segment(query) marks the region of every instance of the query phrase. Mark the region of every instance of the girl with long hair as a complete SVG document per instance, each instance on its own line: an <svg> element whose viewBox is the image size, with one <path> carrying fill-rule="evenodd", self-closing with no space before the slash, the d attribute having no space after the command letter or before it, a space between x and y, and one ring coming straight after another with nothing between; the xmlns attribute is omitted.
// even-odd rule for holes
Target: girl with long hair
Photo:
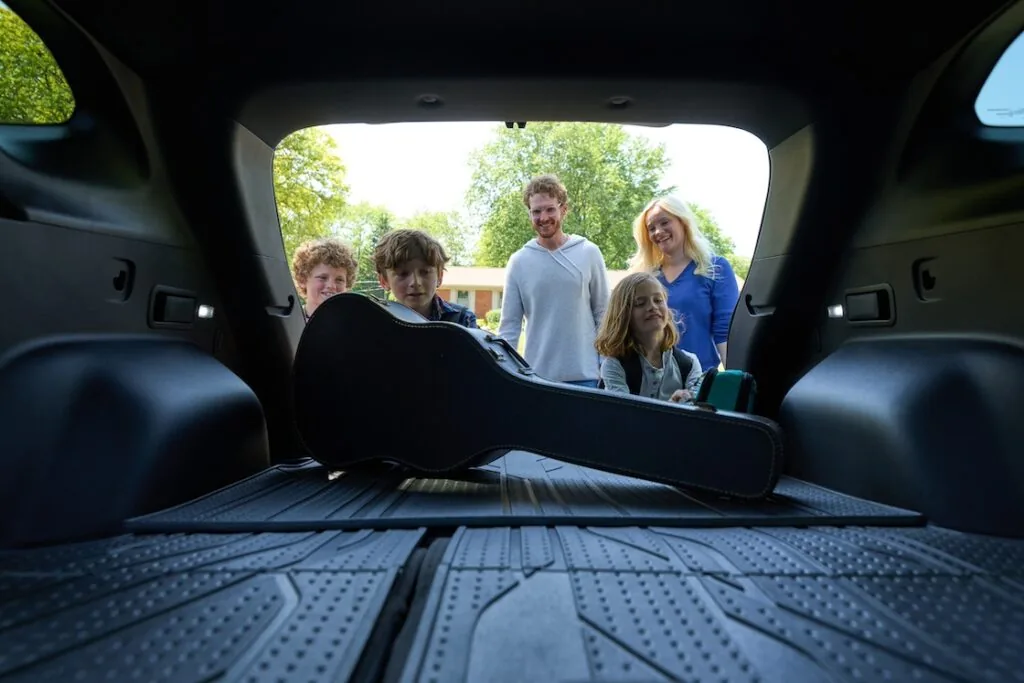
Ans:
<svg viewBox="0 0 1024 683"><path fill-rule="evenodd" d="M675 402L684 402L695 397L701 374L700 364L695 355L675 347L680 334L667 307L665 289L655 276L649 273L635 273L626 276L613 290L595 342L596 351L605 359L600 370L603 389Z"/></svg>

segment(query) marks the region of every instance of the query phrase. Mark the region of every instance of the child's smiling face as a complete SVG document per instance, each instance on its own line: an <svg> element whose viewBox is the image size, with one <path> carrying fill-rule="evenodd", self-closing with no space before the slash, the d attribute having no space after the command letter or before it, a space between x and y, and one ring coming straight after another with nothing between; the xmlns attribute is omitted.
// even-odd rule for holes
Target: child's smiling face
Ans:
<svg viewBox="0 0 1024 683"><path fill-rule="evenodd" d="M635 290L633 298L630 324L631 332L635 335L647 335L664 329L669 315L664 292L659 283L647 281L639 284Z"/></svg>
<svg viewBox="0 0 1024 683"><path fill-rule="evenodd" d="M311 314L316 308L333 295L348 291L348 274L345 269L333 267L325 263L319 263L311 272L305 282L306 296L306 313Z"/></svg>

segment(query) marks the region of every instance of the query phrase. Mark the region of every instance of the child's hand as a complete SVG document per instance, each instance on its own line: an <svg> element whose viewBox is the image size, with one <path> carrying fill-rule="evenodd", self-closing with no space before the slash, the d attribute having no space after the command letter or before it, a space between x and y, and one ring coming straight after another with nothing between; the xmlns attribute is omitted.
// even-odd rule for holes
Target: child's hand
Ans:
<svg viewBox="0 0 1024 683"><path fill-rule="evenodd" d="M669 401L678 403L687 401L693 398L693 395L690 391L683 389L679 390L676 390L670 397Z"/></svg>

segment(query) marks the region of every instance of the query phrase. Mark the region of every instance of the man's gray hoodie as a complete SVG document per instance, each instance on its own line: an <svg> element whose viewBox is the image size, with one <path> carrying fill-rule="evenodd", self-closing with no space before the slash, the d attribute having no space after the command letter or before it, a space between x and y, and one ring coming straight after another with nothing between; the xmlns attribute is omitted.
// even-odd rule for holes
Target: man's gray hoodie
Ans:
<svg viewBox="0 0 1024 683"><path fill-rule="evenodd" d="M539 376L555 381L594 380L599 378L598 355L594 347L595 337L608 303L609 289L606 270L601 252L595 244L580 236L571 236L557 251L540 246L534 238L511 256L507 266L499 335L514 346L518 346L523 317L527 321L525 357Z"/></svg>

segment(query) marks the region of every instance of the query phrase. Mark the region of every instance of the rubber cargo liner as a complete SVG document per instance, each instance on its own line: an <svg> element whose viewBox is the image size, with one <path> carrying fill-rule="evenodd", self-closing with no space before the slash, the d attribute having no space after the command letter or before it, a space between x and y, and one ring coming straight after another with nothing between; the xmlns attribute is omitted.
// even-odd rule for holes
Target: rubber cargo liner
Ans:
<svg viewBox="0 0 1024 683"><path fill-rule="evenodd" d="M923 524L921 514L859 499L784 476L769 500L754 502L703 494L685 493L673 487L603 472L516 450L486 467L466 472L460 479L407 479L390 471L333 473L313 461L295 466L278 466L186 504L128 521L128 530L139 532L218 531L315 531L337 529L387 529L429 527L574 524L612 526L652 525L690 527L830 525L863 524L897 526Z"/></svg>
<svg viewBox="0 0 1024 683"><path fill-rule="evenodd" d="M437 563L422 562L423 582L388 660L384 681L612 681L635 683L657 681L1021 681L1024 637L1024 542L980 537L929 527L897 528L726 529L525 527L458 530ZM6 682L84 681L251 682L351 680L372 645L372 634L398 584L412 577L424 529L377 531L127 536L96 542L0 554L0 679Z"/></svg>

